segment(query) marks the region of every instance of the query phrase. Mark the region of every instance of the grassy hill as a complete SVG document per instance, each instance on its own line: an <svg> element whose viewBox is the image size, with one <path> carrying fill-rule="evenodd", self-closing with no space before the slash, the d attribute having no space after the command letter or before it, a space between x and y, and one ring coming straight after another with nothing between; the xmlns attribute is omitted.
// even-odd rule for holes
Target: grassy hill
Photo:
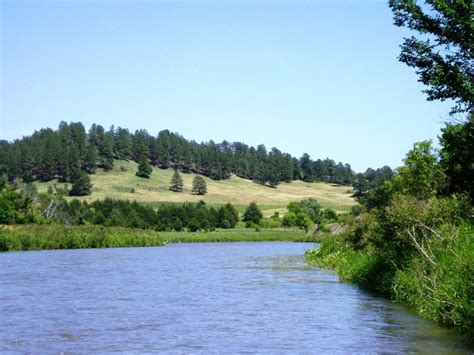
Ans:
<svg viewBox="0 0 474 355"><path fill-rule="evenodd" d="M233 176L228 180L215 181L205 177L208 193L203 196L192 195L191 191L194 174L181 174L184 182L184 189L182 193L169 192L170 181L173 173L172 169L162 169L154 168L150 178L146 179L135 176L137 169L137 163L129 161L115 161L115 166L113 170L108 172L98 171L91 178L93 186L92 194L78 199L89 201L111 197L109 198L136 200L137 202L155 205L163 203L187 202L195 202L202 200L211 205L219 205L229 202L233 204L241 211L251 202L255 201L262 209L266 215L271 215L275 211L285 212L287 203L310 197L317 199L323 207L333 208L340 212L348 211L355 203L349 192L350 188L346 186L338 186L325 183L307 183L300 181L296 181L289 183L283 183L275 188L260 185L248 180ZM37 183L39 192L45 192L49 185L56 183L52 181L47 183Z"/></svg>

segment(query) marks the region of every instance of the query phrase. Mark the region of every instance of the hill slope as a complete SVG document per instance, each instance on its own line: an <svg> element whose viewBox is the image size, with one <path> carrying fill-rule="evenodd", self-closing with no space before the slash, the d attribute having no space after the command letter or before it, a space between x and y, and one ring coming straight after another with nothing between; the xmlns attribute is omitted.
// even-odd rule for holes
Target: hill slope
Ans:
<svg viewBox="0 0 474 355"><path fill-rule="evenodd" d="M337 186L326 183L308 183L301 181L294 181L290 183L283 183L275 188L260 185L248 180L233 176L229 179L217 181L204 177L207 183L208 194L201 196L191 194L192 181L195 174L181 174L184 182L184 188L182 193L176 193L169 190L170 182L173 173L172 169L162 169L154 168L150 178L146 179L135 176L137 165L134 161L115 161L115 166L112 171L106 172L100 170L90 177L93 185L92 195L78 198L82 200L91 201L108 197L113 198L135 200L141 203L156 205L163 203L186 202L195 202L202 200L211 205L217 205L229 202L242 210L251 202L255 201L264 211L267 216L277 210L283 212L290 201L296 201L310 197L317 199L323 207L329 207L341 212L349 210L355 203L347 191L352 188L345 186ZM55 182L44 183L37 182L38 190L42 192L46 191L48 186Z"/></svg>

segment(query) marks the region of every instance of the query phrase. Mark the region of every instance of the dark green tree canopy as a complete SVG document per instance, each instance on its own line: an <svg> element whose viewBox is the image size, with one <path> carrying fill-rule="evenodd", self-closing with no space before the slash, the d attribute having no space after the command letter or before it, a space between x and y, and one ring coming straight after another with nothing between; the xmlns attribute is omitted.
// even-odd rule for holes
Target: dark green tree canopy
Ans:
<svg viewBox="0 0 474 355"><path fill-rule="evenodd" d="M148 163L148 158L144 155L142 155L141 159L140 159L138 167L138 171L136 172L136 176L144 178L149 178L152 172L152 168L149 162Z"/></svg>
<svg viewBox="0 0 474 355"><path fill-rule="evenodd" d="M259 224L261 219L263 218L263 214L255 202L251 202L244 213L243 217L243 221L250 223Z"/></svg>
<svg viewBox="0 0 474 355"><path fill-rule="evenodd" d="M170 190L174 192L182 192L183 188L183 181L181 176L177 170L176 169L171 179L171 183Z"/></svg>
<svg viewBox="0 0 474 355"><path fill-rule="evenodd" d="M92 186L89 175L86 173L82 171L80 171L74 178L72 182L72 187L70 192L69 193L70 196L79 196L90 195Z"/></svg>
<svg viewBox="0 0 474 355"><path fill-rule="evenodd" d="M428 100L454 100L455 105L452 109L451 114L471 111L474 107L474 65L473 61L474 47L474 21L472 21L473 7L471 0L425 0L426 6L419 5L415 0L390 0L389 4L393 12L395 25L400 27L404 26L419 33L420 37L413 36L406 38L401 47L400 61L416 69L420 82L429 87L424 91L428 96Z"/></svg>
<svg viewBox="0 0 474 355"><path fill-rule="evenodd" d="M205 180L201 176L197 175L193 180L192 192L198 195L205 195L207 192L207 185Z"/></svg>
<svg viewBox="0 0 474 355"><path fill-rule="evenodd" d="M10 181L16 178L22 178L26 181L42 180L47 181L58 178L60 182L70 182L80 169L92 175L98 168L108 171L114 168L114 159L134 160L138 164L144 155L151 165L161 168L173 168L183 172L190 172L216 180L228 179L232 174L267 186L276 187L279 183L302 179L308 182L320 181L348 185L352 183L354 174L349 164L337 163L331 159L313 161L306 153L301 160L274 147L268 151L263 144L255 148L240 142L232 142L224 141L218 144L212 141L199 143L188 140L179 134L164 130L154 137L145 130L140 130L130 133L128 129L111 127L106 131L101 125L93 124L87 134L82 124L61 122L57 130L42 129L29 136L13 142L0 141L0 172L7 174Z"/></svg>

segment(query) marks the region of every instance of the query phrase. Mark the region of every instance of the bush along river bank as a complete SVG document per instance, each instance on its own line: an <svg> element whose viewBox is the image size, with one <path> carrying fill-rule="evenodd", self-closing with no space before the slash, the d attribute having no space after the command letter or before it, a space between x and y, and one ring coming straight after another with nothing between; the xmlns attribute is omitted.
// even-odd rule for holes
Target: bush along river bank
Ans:
<svg viewBox="0 0 474 355"><path fill-rule="evenodd" d="M455 199L431 199L424 202L408 197L400 197L385 209L358 216L347 222L344 231L338 235L327 235L322 238L320 247L307 251L306 260L310 263L335 271L342 280L352 282L366 289L377 293L409 306L422 316L433 320L441 324L459 329L465 336L466 345L473 346L474 331L474 224L464 221L460 213L460 201Z"/></svg>
<svg viewBox="0 0 474 355"><path fill-rule="evenodd" d="M276 241L309 242L314 242L316 237L305 234L301 229L278 228L257 230L245 228L227 229L218 229L211 232L202 231L198 232L158 232L151 230L115 227L92 226L33 225L8 225L0 226L0 251L14 251L60 249L102 248L121 247L141 247L160 246L170 243L228 242L253 242Z"/></svg>
<svg viewBox="0 0 474 355"><path fill-rule="evenodd" d="M70 249L93 248L128 247L160 246L164 245L163 239L159 237L158 232L147 230L115 227L89 226L40 225L11 225L9 226L0 226L0 251L40 250L51 249Z"/></svg>

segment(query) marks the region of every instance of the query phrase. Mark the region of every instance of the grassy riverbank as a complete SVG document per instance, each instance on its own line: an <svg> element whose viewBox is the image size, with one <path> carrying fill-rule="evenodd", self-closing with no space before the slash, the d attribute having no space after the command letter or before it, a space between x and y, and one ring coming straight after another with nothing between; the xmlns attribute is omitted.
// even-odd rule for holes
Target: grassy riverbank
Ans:
<svg viewBox="0 0 474 355"><path fill-rule="evenodd" d="M150 230L112 227L90 226L37 225L18 225L14 226L0 226L0 251L40 250L53 249L105 248L114 247L136 247L161 246L167 243L227 242L289 241L300 242L314 242L314 237L307 235L299 229L263 229L259 231L243 228L218 230L211 232L157 232Z"/></svg>
<svg viewBox="0 0 474 355"><path fill-rule="evenodd" d="M359 244L356 248L350 241L355 235L356 228L342 236L328 236L323 239L319 248L308 251L306 257L309 262L335 271L343 280L355 283L363 288L380 293L398 302L408 305L424 317L445 325L454 327L465 333L468 345L473 345L474 329L474 224L464 224L457 229L451 230L439 230L435 232L444 233L442 238L425 239L423 247L428 255L420 255L412 252L403 263L397 263L391 262L388 255L383 255L370 245Z"/></svg>
<svg viewBox="0 0 474 355"><path fill-rule="evenodd" d="M235 229L221 229L211 232L160 232L160 236L167 242L172 243L178 243L219 242L254 242L277 241L310 242L314 242L314 237L306 234L301 229L286 229L282 228L276 229L261 229L259 232L254 229L242 228L237 228Z"/></svg>
<svg viewBox="0 0 474 355"><path fill-rule="evenodd" d="M157 232L146 230L111 227L107 228L99 226L74 226L52 225L19 225L15 226L0 226L0 251L40 250L51 249L69 249L92 248L131 247L160 246L164 244L162 239Z"/></svg>

